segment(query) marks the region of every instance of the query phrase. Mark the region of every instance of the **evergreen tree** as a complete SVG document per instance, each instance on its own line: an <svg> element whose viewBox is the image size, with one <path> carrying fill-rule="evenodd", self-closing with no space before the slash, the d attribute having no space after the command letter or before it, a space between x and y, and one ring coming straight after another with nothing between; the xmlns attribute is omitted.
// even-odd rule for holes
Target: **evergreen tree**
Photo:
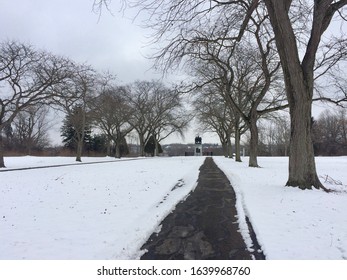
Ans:
<svg viewBox="0 0 347 280"><path fill-rule="evenodd" d="M150 137L146 144L144 148L145 153L151 154L151 156L154 156L155 152L156 145L156 141L154 137L155 136L150 136ZM158 143L157 142L158 148L158 154L163 152L161 145Z"/></svg>
<svg viewBox="0 0 347 280"><path fill-rule="evenodd" d="M107 137L105 134L99 134L91 136L90 142L88 148L88 150L100 153L105 153L106 155L107 150L107 146L108 142Z"/></svg>
<svg viewBox="0 0 347 280"><path fill-rule="evenodd" d="M80 107L75 107L72 115L67 115L63 121L63 125L61 128L61 135L63 139L64 146L74 151L77 147L77 140L82 134L82 128L79 127L79 122L78 122L80 111ZM85 145L89 145L91 141L91 125L87 122L84 127L84 133L83 144Z"/></svg>

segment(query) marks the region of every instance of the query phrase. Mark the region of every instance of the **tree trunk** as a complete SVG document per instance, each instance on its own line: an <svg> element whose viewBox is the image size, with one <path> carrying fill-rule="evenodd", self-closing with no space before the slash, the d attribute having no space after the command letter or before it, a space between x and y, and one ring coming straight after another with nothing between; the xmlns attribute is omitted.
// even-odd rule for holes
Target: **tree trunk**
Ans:
<svg viewBox="0 0 347 280"><path fill-rule="evenodd" d="M2 133L1 135L2 131L0 129L0 168L5 168L4 157L4 149L3 142Z"/></svg>
<svg viewBox="0 0 347 280"><path fill-rule="evenodd" d="M291 123L290 155L289 156L289 177L286 185L289 186L298 187L301 189L312 189L312 187L319 188L324 188L320 182L317 175L316 170L313 145L311 130L312 126L311 109L311 102L301 98L300 102L296 102L296 106L293 106L290 111Z"/></svg>
<svg viewBox="0 0 347 280"><path fill-rule="evenodd" d="M233 158L232 146L230 137L229 135L227 142L227 148L228 154L228 158Z"/></svg>
<svg viewBox="0 0 347 280"><path fill-rule="evenodd" d="M139 135L140 145L140 156L143 157L145 156L144 146L145 146L144 140L142 135Z"/></svg>
<svg viewBox="0 0 347 280"><path fill-rule="evenodd" d="M252 119L249 124L251 136L250 143L250 152L249 163L249 167L259 167L257 162L258 148L258 130L256 122L256 119Z"/></svg>
<svg viewBox="0 0 347 280"><path fill-rule="evenodd" d="M116 134L116 138L113 139L115 143L115 158L121 158L121 153L122 137L122 133L119 131L117 131Z"/></svg>
<svg viewBox="0 0 347 280"><path fill-rule="evenodd" d="M227 143L226 143L223 141L221 141L223 153L224 157L228 157L228 148Z"/></svg>
<svg viewBox="0 0 347 280"><path fill-rule="evenodd" d="M313 69L316 50L312 44L301 64L296 39L288 14L289 8L291 1L275 0L266 0L265 3L274 32L277 48L281 61L281 65L283 70L287 97L289 105L291 122L291 132L289 158L289 176L286 185L303 189L321 188L325 189L319 180L316 171L311 132L311 111L313 91Z"/></svg>
<svg viewBox="0 0 347 280"><path fill-rule="evenodd" d="M236 127L235 128L235 161L238 162L242 162L241 157L240 139L241 138L240 131L240 130L238 126Z"/></svg>
<svg viewBox="0 0 347 280"><path fill-rule="evenodd" d="M78 140L77 143L76 159L76 161L81 162L82 162L81 157L82 157L83 143L83 137L82 140Z"/></svg>
<svg viewBox="0 0 347 280"><path fill-rule="evenodd" d="M311 129L312 122L311 111L311 101L307 100L304 96L295 102L295 106L291 106L290 112L291 124L290 153L289 151L289 176L286 186L298 187L301 189L312 189L312 187L325 189L319 180L317 175L315 161Z"/></svg>
<svg viewBox="0 0 347 280"><path fill-rule="evenodd" d="M115 149L115 158L121 158L120 146L121 146L120 140L118 140L117 142L116 140Z"/></svg>

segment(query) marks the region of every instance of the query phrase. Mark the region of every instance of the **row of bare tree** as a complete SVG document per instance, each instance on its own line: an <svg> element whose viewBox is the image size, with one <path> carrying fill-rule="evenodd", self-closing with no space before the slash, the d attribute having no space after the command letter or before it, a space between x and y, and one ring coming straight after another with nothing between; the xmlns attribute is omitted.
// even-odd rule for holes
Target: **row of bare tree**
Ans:
<svg viewBox="0 0 347 280"><path fill-rule="evenodd" d="M190 120L190 116L187 112L182 99L182 94L175 88L166 87L163 83L156 81L137 81L129 85L123 86L108 86L98 95L93 98L91 102L89 117L93 120L94 124L107 136L109 143L114 142L116 149L116 157L120 157L120 145L125 137L132 131L136 131L139 140L141 157L145 155L145 146L152 136L156 142L155 155L157 155L159 150L158 146L160 142L172 134L177 133L182 135Z"/></svg>
<svg viewBox="0 0 347 280"><path fill-rule="evenodd" d="M144 24L153 31L153 40L159 48L155 57L156 66L164 70L185 68L189 74L193 74L191 88L216 96L211 100L218 100L220 95L226 104L240 117L251 132L251 147L250 166L258 166L256 159L258 135L256 123L260 116L273 110L277 107L288 106L290 115L290 130L289 176L286 185L303 189L320 188L325 189L319 180L316 171L312 135L312 101L319 99L338 103L347 101L345 81L338 71L342 61L347 58L346 37L342 26L328 30L333 22L343 24L346 18L347 0L294 1L290 0L238 0L234 1L200 0L189 1L181 0L164 1L160 0L124 0L127 7L132 6L143 12L145 19ZM242 63L249 74L247 81L239 80L237 62ZM245 99L249 99L245 109L238 99L238 92ZM99 8L110 1L99 0L94 2ZM280 101L273 104L273 97ZM283 84L282 89L278 89L278 85ZM281 103L283 98L288 104ZM284 91L285 97L280 97ZM239 81L242 86L238 89Z"/></svg>
<svg viewBox="0 0 347 280"><path fill-rule="evenodd" d="M81 161L86 125L91 123L96 128L106 135L109 143L114 142L116 149L116 157L120 156L119 146L121 142L130 131L134 130L138 133L141 149L141 155L144 155L144 147L151 135L158 143L173 133L177 132L182 134L190 119L189 114L185 113L181 93L174 87L170 88L158 81L138 81L126 86L116 86L115 78L108 74L101 74L95 71L91 66L78 64L66 58L57 56L44 51L37 50L31 46L12 41L0 43L0 167L4 167L4 148L3 141L4 137L13 145L25 145L28 153L32 147L43 145L47 142L46 133L48 128L44 118L47 114L47 110L52 109L63 112L74 131L73 137L77 147L76 160Z"/></svg>

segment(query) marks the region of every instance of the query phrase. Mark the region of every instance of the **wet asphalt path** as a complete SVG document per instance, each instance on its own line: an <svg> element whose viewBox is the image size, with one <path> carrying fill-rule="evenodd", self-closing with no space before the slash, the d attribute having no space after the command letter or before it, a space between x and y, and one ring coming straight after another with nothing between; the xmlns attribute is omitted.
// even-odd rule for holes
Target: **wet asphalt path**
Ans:
<svg viewBox="0 0 347 280"><path fill-rule="evenodd" d="M181 260L185 259L190 260L238 260L265 259L257 242L251 227L250 230L254 245L254 252L249 252L240 233L238 232L237 213L235 206L235 194L225 174L217 167L212 158L206 158L205 162L200 168L200 173L197 186L194 192L191 193L186 200L178 204L175 210L164 219L162 223L161 232L152 234L148 241L143 245L142 249L148 250L140 259L175 260Z"/></svg>

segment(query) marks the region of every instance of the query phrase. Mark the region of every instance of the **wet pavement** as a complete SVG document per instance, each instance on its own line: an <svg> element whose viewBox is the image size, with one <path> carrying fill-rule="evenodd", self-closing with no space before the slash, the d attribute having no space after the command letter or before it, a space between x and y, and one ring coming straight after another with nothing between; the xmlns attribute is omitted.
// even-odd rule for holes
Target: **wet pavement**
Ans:
<svg viewBox="0 0 347 280"><path fill-rule="evenodd" d="M178 204L173 212L168 215L163 221L161 225L161 231L158 233L153 233L147 242L143 245L142 249L148 251L140 258L150 260L185 260L238 260L265 259L258 244L253 229L248 221L248 224L254 245L250 253L249 252L239 231L239 227L237 221L237 212L235 206L236 199L235 194L226 176L217 166L211 157L208 157L200 168L200 173L196 189L190 194L186 200Z"/></svg>

